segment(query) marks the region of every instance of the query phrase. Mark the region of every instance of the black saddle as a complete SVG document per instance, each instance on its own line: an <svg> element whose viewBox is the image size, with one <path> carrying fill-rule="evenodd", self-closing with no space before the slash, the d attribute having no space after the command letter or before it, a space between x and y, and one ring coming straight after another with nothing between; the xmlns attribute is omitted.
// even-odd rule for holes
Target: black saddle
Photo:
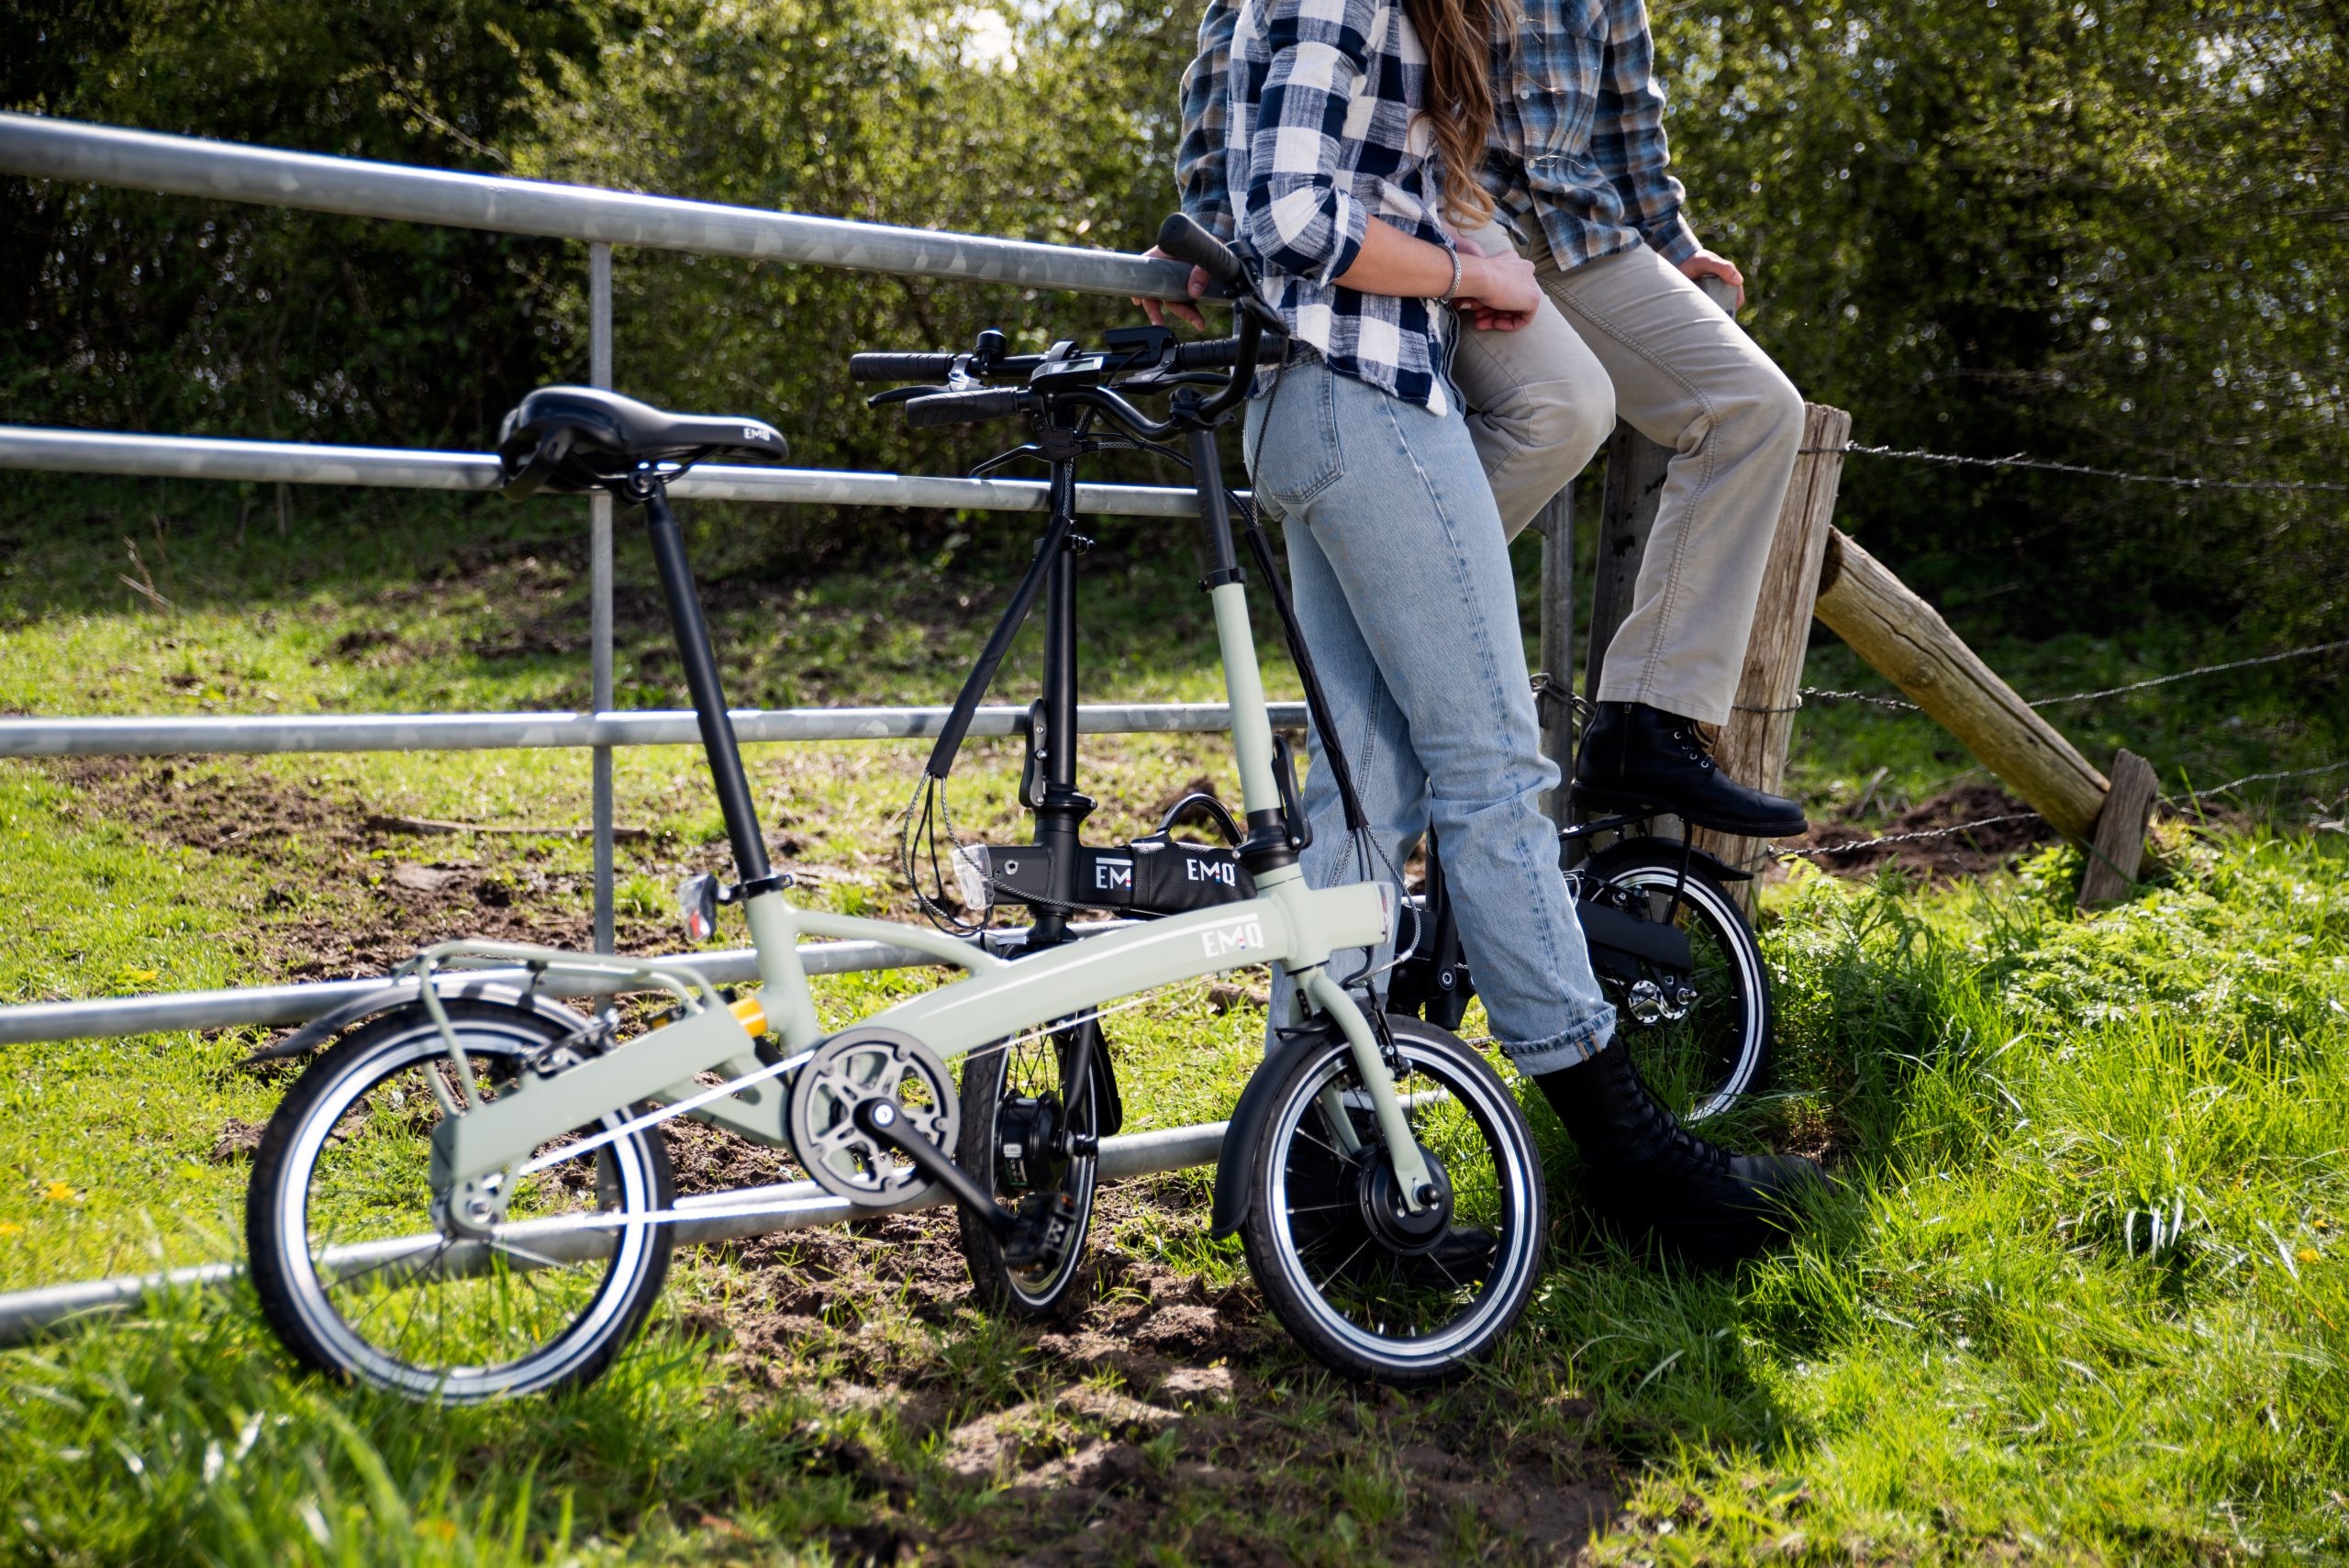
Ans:
<svg viewBox="0 0 2349 1568"><path fill-rule="evenodd" d="M649 463L672 473L709 459L774 462L787 456L784 437L770 425L751 417L672 414L601 388L557 385L530 392L502 421L497 446L506 495L520 499L543 488L575 491L614 487Z"/></svg>

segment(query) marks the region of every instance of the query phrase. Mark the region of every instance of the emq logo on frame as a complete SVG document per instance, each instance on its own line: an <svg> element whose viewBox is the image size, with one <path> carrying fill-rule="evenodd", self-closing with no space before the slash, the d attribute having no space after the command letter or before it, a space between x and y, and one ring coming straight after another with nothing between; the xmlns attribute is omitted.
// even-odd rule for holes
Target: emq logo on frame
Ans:
<svg viewBox="0 0 2349 1568"><path fill-rule="evenodd" d="M1229 954L1260 949L1266 945L1260 920L1252 918L1212 929L1202 933L1203 947L1207 957L1217 960Z"/></svg>

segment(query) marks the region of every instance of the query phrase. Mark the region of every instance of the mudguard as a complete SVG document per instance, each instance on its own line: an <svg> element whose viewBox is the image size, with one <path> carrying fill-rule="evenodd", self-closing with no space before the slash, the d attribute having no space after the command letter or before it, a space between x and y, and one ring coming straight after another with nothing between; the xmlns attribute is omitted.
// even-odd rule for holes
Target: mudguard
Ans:
<svg viewBox="0 0 2349 1568"><path fill-rule="evenodd" d="M1594 869L1594 874L1605 874L1596 869L1611 857L1628 857L1632 851L1652 851L1676 859L1682 852L1681 840L1648 836L1624 840L1592 856L1586 864ZM1704 849L1691 846L1687 851L1690 865L1704 869L1718 880L1729 882L1751 881L1754 873L1735 868Z"/></svg>
<svg viewBox="0 0 2349 1568"><path fill-rule="evenodd" d="M421 981L412 976L339 1006L306 1024L290 1036L243 1059L240 1066L295 1059L314 1051L333 1040L347 1025L362 1018L420 1000ZM591 1019L532 990L460 973L435 976L435 993L443 1000L477 1000L523 1006L573 1032L592 1028Z"/></svg>
<svg viewBox="0 0 2349 1568"><path fill-rule="evenodd" d="M1323 1048L1335 1026L1327 1024L1296 1030L1269 1052L1249 1079L1230 1117L1218 1159L1209 1234L1219 1240L1235 1233L1244 1218L1250 1195L1248 1184L1255 1147L1262 1138L1275 1088L1292 1063L1305 1053Z"/></svg>

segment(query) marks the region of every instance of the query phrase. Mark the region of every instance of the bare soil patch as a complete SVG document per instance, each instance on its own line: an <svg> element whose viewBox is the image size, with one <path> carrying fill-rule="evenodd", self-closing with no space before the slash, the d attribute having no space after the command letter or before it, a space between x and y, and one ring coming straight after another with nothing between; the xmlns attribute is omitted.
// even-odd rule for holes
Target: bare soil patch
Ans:
<svg viewBox="0 0 2349 1568"><path fill-rule="evenodd" d="M838 1548L860 1559L1077 1565L1130 1558L1140 1542L1177 1547L1187 1561L1242 1564L1286 1562L1284 1527L1324 1539L1345 1507L1345 1477L1374 1474L1395 1512L1381 1521L1357 1520L1384 1561L1452 1562L1468 1540L1486 1561L1556 1562L1612 1516L1629 1485L1614 1459L1587 1441L1588 1407L1561 1399L1531 1412L1497 1408L1492 1388L1474 1384L1416 1395L1335 1382L1302 1356L1247 1283L1226 1287L1151 1259L1097 1246L1092 1301L1067 1322L1016 1326L1021 1353L1010 1385L974 1390L956 1354L909 1347L889 1325L908 1316L952 1337L975 1328L974 1298L950 1212L930 1211L739 1243L735 1256L758 1288L688 1323L720 1341L733 1381L757 1388L791 1383L793 1362L812 1351L840 1368L820 1396L836 1412L880 1412L921 1447L930 1468L914 1474L870 1443L838 1439L826 1450L826 1468L851 1477L876 1508L876 1521ZM1103 1191L1104 1229L1138 1206L1163 1202L1163 1184L1132 1183ZM985 1497L982 1507L916 1507L916 1498L940 1488Z"/></svg>
<svg viewBox="0 0 2349 1568"><path fill-rule="evenodd" d="M593 938L583 878L541 868L542 852L530 845L497 846L463 857L446 854L446 843L368 826L370 807L357 799L294 784L245 760L230 758L200 769L167 760L96 758L68 761L58 771L86 797L88 815L125 823L154 843L246 858L270 869L270 881L253 901L252 940L271 976L293 982L376 974L434 941L465 935L584 948Z"/></svg>
<svg viewBox="0 0 2349 1568"><path fill-rule="evenodd" d="M1937 838L1896 844L1871 844L1878 838L1944 828L2032 811L2023 801L1992 785L1975 784L1954 788L1912 807L1874 832L1845 823L1816 825L1801 838L1780 841L1779 851L1820 851L1809 857L1815 865L1842 876L1868 876L1890 862L1926 881L1950 881L1980 877L2009 867L2026 852L2059 840L2055 828L2035 815Z"/></svg>

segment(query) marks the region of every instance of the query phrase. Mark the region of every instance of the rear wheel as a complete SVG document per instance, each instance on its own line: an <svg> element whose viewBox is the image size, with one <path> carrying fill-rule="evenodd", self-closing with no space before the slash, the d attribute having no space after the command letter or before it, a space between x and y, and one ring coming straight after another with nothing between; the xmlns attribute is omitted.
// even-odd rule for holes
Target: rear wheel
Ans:
<svg viewBox="0 0 2349 1568"><path fill-rule="evenodd" d="M640 1130L514 1181L502 1219L484 1240L453 1230L430 1178L433 1131L444 1115L432 1081L462 1105L459 1078L441 1033L419 1003L373 1018L312 1061L269 1123L258 1151L245 1218L252 1276L267 1320L299 1362L314 1369L419 1398L464 1403L592 1381L634 1334L662 1286L672 1243L666 1226L641 1218L670 1207L673 1185L665 1148L656 1134ZM486 1101L520 1092L524 1059L565 1037L564 1025L525 1006L451 999L445 1007ZM540 1157L625 1124L629 1113L615 1109L539 1146Z"/></svg>
<svg viewBox="0 0 2349 1568"><path fill-rule="evenodd" d="M1536 1280L1543 1244L1543 1178L1530 1132L1513 1096L1481 1056L1453 1035L1419 1019L1390 1018L1405 1116L1442 1195L1433 1215L1413 1215L1400 1205L1386 1141L1346 1041L1335 1033L1298 1057L1271 1091L1269 1114L1249 1165L1250 1198L1241 1231L1252 1273L1284 1326L1318 1360L1346 1375L1407 1386L1441 1381L1489 1351L1520 1315Z"/></svg>
<svg viewBox="0 0 2349 1568"><path fill-rule="evenodd" d="M1062 1317L1084 1306L1089 1274L1084 1264L1097 1179L1097 1154L1071 1152L1071 1137L1092 1148L1100 1135L1107 1086L1100 1081L1107 1053L1096 1059L1080 1102L1071 1108L1070 1073L1082 1051L1097 1051L1097 1024L1088 1023L1048 1036L1022 1037L998 1049L974 1051L964 1058L961 1088L962 1129L958 1162L1007 1211L1040 1224L1065 1194L1075 1217L1057 1257L1014 1263L990 1229L966 1211L960 1214L962 1246L978 1296L990 1309L1029 1318Z"/></svg>
<svg viewBox="0 0 2349 1568"><path fill-rule="evenodd" d="M1698 863L1688 862L1684 881L1678 843L1642 838L1620 843L1595 856L1579 869L1582 899L1602 898L1638 918L1667 924L1687 938L1691 965L1685 971L1642 960L1594 958L1602 989L1617 1008L1619 1039L1631 1049L1642 1078L1659 1100L1685 1124L1723 1112L1759 1084L1767 1062L1774 1018L1768 976L1754 933L1724 884Z"/></svg>

